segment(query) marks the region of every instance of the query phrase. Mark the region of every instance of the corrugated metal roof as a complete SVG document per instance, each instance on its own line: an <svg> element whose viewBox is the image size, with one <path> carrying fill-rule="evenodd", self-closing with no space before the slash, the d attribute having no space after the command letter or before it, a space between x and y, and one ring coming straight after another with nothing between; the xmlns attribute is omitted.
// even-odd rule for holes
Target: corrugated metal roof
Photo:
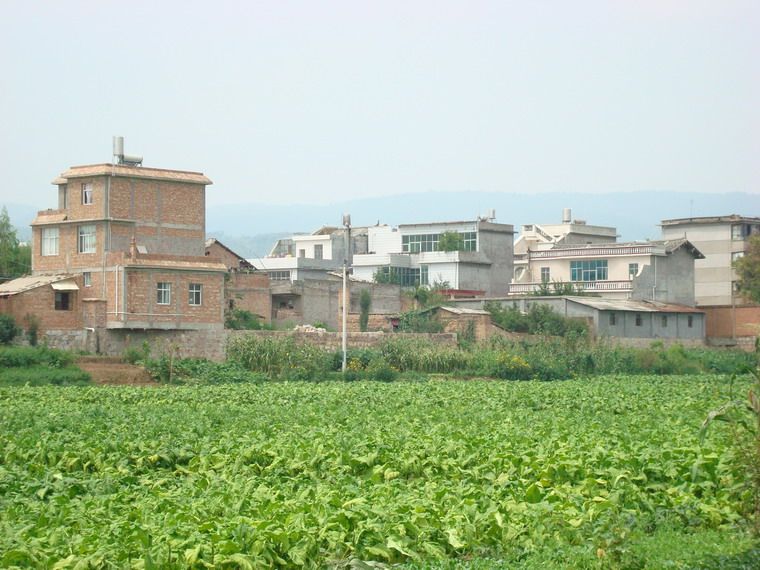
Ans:
<svg viewBox="0 0 760 570"><path fill-rule="evenodd" d="M599 310L610 311L651 312L686 313L704 313L701 310L683 305L665 303L650 301L643 301L589 297L568 296L566 298L570 301Z"/></svg>
<svg viewBox="0 0 760 570"><path fill-rule="evenodd" d="M57 274L53 275L35 275L22 277L0 284L0 296L9 296L21 293L33 289L68 279L71 279L75 276L68 274Z"/></svg>
<svg viewBox="0 0 760 570"><path fill-rule="evenodd" d="M212 184L211 180L202 173L189 171L184 171L110 164L102 164L74 166L65 171L51 183L55 184L65 184L68 179L96 176L114 176L140 178L154 179L208 185Z"/></svg>

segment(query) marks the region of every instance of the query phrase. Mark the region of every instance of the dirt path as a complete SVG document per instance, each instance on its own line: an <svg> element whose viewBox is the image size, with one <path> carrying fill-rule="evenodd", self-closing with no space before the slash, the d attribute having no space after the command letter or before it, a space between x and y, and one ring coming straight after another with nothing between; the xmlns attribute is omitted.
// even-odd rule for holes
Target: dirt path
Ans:
<svg viewBox="0 0 760 570"><path fill-rule="evenodd" d="M150 376L146 370L142 367L125 363L120 358L98 357L82 357L77 360L76 365L90 374L94 383L104 385L131 385L156 386L157 384Z"/></svg>

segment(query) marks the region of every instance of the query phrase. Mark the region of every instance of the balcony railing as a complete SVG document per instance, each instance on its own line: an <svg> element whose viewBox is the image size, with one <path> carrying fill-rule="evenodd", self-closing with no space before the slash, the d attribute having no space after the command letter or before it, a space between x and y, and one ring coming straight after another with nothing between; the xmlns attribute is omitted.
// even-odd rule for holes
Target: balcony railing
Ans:
<svg viewBox="0 0 760 570"><path fill-rule="evenodd" d="M582 281L571 282L575 289L585 292L622 292L631 291L632 287L632 282L628 280L623 280L619 281ZM509 295L529 294L540 290L542 282L534 282L532 283L509 284ZM548 285L549 290L553 292L553 286L551 282Z"/></svg>
<svg viewBox="0 0 760 570"><path fill-rule="evenodd" d="M562 248L538 251L531 251L529 255L530 259L556 258L563 257L598 257L622 255L635 255L650 254L654 252L654 245L637 245L635 246L605 247L594 247Z"/></svg>

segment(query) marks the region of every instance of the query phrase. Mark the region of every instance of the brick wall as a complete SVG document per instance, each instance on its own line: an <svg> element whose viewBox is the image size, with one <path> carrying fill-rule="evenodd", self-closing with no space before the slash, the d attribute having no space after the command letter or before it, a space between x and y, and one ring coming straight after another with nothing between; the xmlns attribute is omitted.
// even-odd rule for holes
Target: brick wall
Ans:
<svg viewBox="0 0 760 570"><path fill-rule="evenodd" d="M141 348L144 342L148 342L153 356L172 353L179 357L200 357L218 361L224 360L226 342L230 337L253 336L264 338L281 338L291 336L298 342L317 346L326 350L334 351L341 349L341 335L337 333L311 333L288 331L241 331L219 330L175 331L139 331L109 330L99 331L100 337L99 344L101 353L111 356L120 356L128 346ZM441 344L452 346L456 345L456 334L407 334L399 333L391 334L374 332L376 333L350 333L347 338L349 348L368 348L377 346L390 338L422 338Z"/></svg>
<svg viewBox="0 0 760 570"><path fill-rule="evenodd" d="M69 330L82 328L81 287L81 278L78 282L80 291L70 291L70 310L55 310L55 291L48 285L39 287L5 298L0 298L0 312L11 315L20 327L26 329L27 325L25 321L27 315L35 315L39 322L39 332L58 329Z"/></svg>
<svg viewBox="0 0 760 570"><path fill-rule="evenodd" d="M230 300L235 308L245 310L262 317L267 322L271 322L272 312L272 306L270 290L269 286L270 282L268 274L262 273L243 273L231 272L225 279L225 306L230 308Z"/></svg>
<svg viewBox="0 0 760 570"><path fill-rule="evenodd" d="M706 333L708 337L713 338L752 337L760 335L760 306L722 306L718 307L700 307L706 314Z"/></svg>
<svg viewBox="0 0 760 570"><path fill-rule="evenodd" d="M147 328L162 325L180 328L188 324L195 325L203 324L221 327L223 322L223 308L224 274L195 271L181 271L126 268L126 309L120 306L119 312L126 311L127 315L117 318L113 315L109 315L109 320L116 321L127 319L130 323L144 323ZM202 288L202 305L189 305L189 284L200 284ZM168 304L158 304L157 287L159 282L169 283L171 292ZM123 298L123 290L118 295Z"/></svg>

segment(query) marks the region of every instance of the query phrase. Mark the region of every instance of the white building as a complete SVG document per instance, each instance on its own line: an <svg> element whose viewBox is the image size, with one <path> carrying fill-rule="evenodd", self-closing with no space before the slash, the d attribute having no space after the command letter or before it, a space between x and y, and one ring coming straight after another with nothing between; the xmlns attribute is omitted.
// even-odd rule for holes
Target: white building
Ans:
<svg viewBox="0 0 760 570"><path fill-rule="evenodd" d="M293 281L309 279L323 279L328 272L337 270L343 265L345 258L346 229L325 226L310 234L294 235L277 241L268 255L263 258L256 258L247 260L257 269L268 273L271 281ZM367 227L351 228L352 252L366 252Z"/></svg>
<svg viewBox="0 0 760 570"><path fill-rule="evenodd" d="M406 224L397 227L381 226L367 228L367 253L353 255L353 273L355 278L369 281L386 279L404 286L447 284L449 289L497 294L505 292L512 273L513 253L513 225L495 223L493 216L464 221ZM459 249L455 251L439 251L439 241L443 233L455 232L461 236Z"/></svg>
<svg viewBox="0 0 760 570"><path fill-rule="evenodd" d="M543 250L550 249L556 246L576 244L613 243L618 239L615 227L589 225L583 220L572 220L570 208L563 209L562 224L529 224L521 226L520 236L515 241L514 250L516 258L516 270L519 266L518 259L529 251Z"/></svg>
<svg viewBox="0 0 760 570"><path fill-rule="evenodd" d="M517 277L509 287L509 295L523 295L537 292L547 286L551 288L553 283L571 283L577 291L598 293L607 298L647 300L694 306L694 262L705 257L688 240L681 238L672 240L620 243L600 243L584 245L556 245L550 249L530 251L516 263Z"/></svg>

